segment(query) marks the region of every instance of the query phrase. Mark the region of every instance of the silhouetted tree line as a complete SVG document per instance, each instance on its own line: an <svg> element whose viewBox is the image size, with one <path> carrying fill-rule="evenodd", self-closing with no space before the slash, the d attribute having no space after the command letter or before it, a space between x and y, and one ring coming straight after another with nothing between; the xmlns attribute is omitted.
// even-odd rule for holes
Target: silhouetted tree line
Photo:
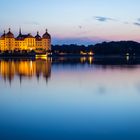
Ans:
<svg viewBox="0 0 140 140"><path fill-rule="evenodd" d="M128 53L131 55L140 55L140 43L132 41L122 41L118 42L104 42L99 44L86 46L82 45L78 45L74 44L70 45L53 45L52 48L52 52L55 53L59 53L76 54L80 54L81 51L87 53L92 51L93 53L99 55L97 54L102 55L124 55Z"/></svg>
<svg viewBox="0 0 140 140"><path fill-rule="evenodd" d="M72 45L52 45L52 52L55 53L63 53L74 54L78 54L82 51L87 51L87 50L86 46L82 45L70 44Z"/></svg>

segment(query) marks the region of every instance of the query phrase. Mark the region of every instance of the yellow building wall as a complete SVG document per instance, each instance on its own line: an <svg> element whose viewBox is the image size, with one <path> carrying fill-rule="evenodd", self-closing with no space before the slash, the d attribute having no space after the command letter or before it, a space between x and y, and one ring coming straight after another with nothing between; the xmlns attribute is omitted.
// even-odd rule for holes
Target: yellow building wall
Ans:
<svg viewBox="0 0 140 140"><path fill-rule="evenodd" d="M42 39L39 41L38 41L34 38L26 38L23 40L17 40L14 38L3 38L5 39L0 39L0 51L5 51L9 50L7 51L22 50L29 50L27 51L34 50L44 50L46 51L51 50L51 39Z"/></svg>
<svg viewBox="0 0 140 140"><path fill-rule="evenodd" d="M42 39L42 46L46 51L51 50L51 43L50 39Z"/></svg>
<svg viewBox="0 0 140 140"><path fill-rule="evenodd" d="M4 39L0 39L0 49L1 51L5 51L6 50L5 41Z"/></svg>
<svg viewBox="0 0 140 140"><path fill-rule="evenodd" d="M6 48L5 46L6 50L11 51L15 50L15 38L5 38L5 42Z"/></svg>
<svg viewBox="0 0 140 140"><path fill-rule="evenodd" d="M42 41L38 41L37 39L36 44L36 50L40 50L43 49L42 46Z"/></svg>
<svg viewBox="0 0 140 140"><path fill-rule="evenodd" d="M22 50L20 51L27 50L27 46L25 41L23 40L16 40L15 43L15 49L18 50Z"/></svg>
<svg viewBox="0 0 140 140"><path fill-rule="evenodd" d="M27 38L24 40L27 47L27 50L35 50L36 48L36 42L35 38Z"/></svg>

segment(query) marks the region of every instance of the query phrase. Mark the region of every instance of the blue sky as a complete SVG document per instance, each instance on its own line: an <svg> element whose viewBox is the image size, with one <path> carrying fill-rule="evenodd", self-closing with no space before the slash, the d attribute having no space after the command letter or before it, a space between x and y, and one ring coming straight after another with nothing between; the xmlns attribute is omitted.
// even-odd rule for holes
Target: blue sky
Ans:
<svg viewBox="0 0 140 140"><path fill-rule="evenodd" d="M22 28L23 33L31 33L35 36L37 29L42 35L47 27L51 35L53 40L53 44L73 43L84 44L89 44L103 41L118 40L129 40L140 41L140 9L139 4L140 6L140 0L0 0L0 33L2 34L3 30L11 27L16 36L20 27Z"/></svg>

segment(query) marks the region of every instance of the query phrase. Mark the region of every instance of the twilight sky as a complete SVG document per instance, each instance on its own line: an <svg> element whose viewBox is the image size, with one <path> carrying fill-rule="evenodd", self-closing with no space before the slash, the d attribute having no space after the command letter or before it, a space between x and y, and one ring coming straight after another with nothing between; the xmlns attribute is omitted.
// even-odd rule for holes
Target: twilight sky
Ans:
<svg viewBox="0 0 140 140"><path fill-rule="evenodd" d="M140 41L140 0L0 0L0 34L2 34L3 30L11 27L16 36L20 27L22 28L22 33L32 33L34 36L38 30L42 36L43 32L47 28L51 35L53 40L52 44L64 44L62 43L68 44L72 43L85 44L98 43L96 42L115 40L129 40Z"/></svg>

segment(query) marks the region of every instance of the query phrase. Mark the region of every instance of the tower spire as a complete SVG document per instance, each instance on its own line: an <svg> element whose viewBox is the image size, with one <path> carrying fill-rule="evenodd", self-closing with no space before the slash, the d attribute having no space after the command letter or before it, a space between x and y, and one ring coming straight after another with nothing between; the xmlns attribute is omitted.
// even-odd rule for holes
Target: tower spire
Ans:
<svg viewBox="0 0 140 140"><path fill-rule="evenodd" d="M21 28L19 28L19 35L23 34L21 32Z"/></svg>

